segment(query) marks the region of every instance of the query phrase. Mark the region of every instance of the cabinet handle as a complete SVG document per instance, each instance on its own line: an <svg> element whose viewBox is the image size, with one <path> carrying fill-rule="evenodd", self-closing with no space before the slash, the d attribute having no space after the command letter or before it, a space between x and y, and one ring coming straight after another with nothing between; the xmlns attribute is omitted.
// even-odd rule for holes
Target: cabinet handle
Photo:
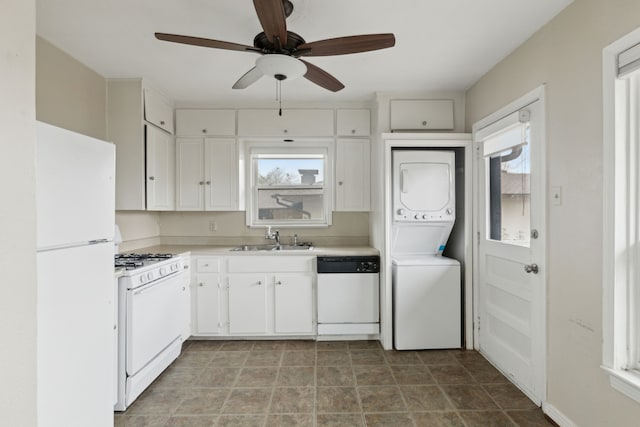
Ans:
<svg viewBox="0 0 640 427"><path fill-rule="evenodd" d="M205 285L203 283L199 283L198 286L202 287Z"/></svg>
<svg viewBox="0 0 640 427"><path fill-rule="evenodd" d="M204 181L200 181L199 184L200 185L204 185Z"/></svg>
<svg viewBox="0 0 640 427"><path fill-rule="evenodd" d="M353 128L351 131L352 134L355 134L356 132L355 128L354 130Z"/></svg>
<svg viewBox="0 0 640 427"><path fill-rule="evenodd" d="M276 281L275 284L277 285L281 285L284 283L281 281Z"/></svg>
<svg viewBox="0 0 640 427"><path fill-rule="evenodd" d="M287 131L289 130L285 129L284 128L283 133L287 134L289 132Z"/></svg>
<svg viewBox="0 0 640 427"><path fill-rule="evenodd" d="M340 186L344 185L343 184L343 181L339 181L338 184Z"/></svg>
<svg viewBox="0 0 640 427"><path fill-rule="evenodd" d="M260 286L262 285L262 281L260 280L256 283Z"/></svg>
<svg viewBox="0 0 640 427"><path fill-rule="evenodd" d="M211 181L206 181L207 186L208 185L211 185Z"/></svg>
<svg viewBox="0 0 640 427"><path fill-rule="evenodd" d="M161 126L162 125L165 125L165 121L160 121Z"/></svg>
<svg viewBox="0 0 640 427"><path fill-rule="evenodd" d="M202 129L202 133L205 134L207 133L207 129Z"/></svg>
<svg viewBox="0 0 640 427"><path fill-rule="evenodd" d="M150 176L148 179L151 181L154 181L155 179L155 177L154 176Z"/></svg>
<svg viewBox="0 0 640 427"><path fill-rule="evenodd" d="M425 126L427 125L427 121L426 120L422 122L422 125Z"/></svg>

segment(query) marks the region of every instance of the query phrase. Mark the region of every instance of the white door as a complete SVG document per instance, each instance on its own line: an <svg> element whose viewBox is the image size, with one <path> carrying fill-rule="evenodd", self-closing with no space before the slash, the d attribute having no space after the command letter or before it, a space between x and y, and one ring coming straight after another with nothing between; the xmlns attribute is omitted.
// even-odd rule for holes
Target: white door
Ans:
<svg viewBox="0 0 640 427"><path fill-rule="evenodd" d="M261 274L235 274L228 277L229 283L229 328L231 334L263 334L267 332L266 311L266 295L267 281L265 275Z"/></svg>
<svg viewBox="0 0 640 427"><path fill-rule="evenodd" d="M336 143L336 194L335 198L336 202L335 211L368 211L370 207L370 143L368 139L338 139Z"/></svg>
<svg viewBox="0 0 640 427"><path fill-rule="evenodd" d="M474 132L478 154L478 191L477 222L478 256L477 260L478 294L476 301L476 327L479 351L486 357L538 405L544 397L545 315L544 181L544 123L542 101L533 99L508 115Z"/></svg>
<svg viewBox="0 0 640 427"><path fill-rule="evenodd" d="M204 160L202 159L203 153L203 140L192 138L179 138L177 141L177 193L176 210L180 211L197 210L204 210Z"/></svg>
<svg viewBox="0 0 640 427"><path fill-rule="evenodd" d="M236 151L236 142L232 139L219 139L207 138L205 144L205 210L237 210L237 188L238 166Z"/></svg>
<svg viewBox="0 0 640 427"><path fill-rule="evenodd" d="M220 275L209 273L196 274L196 294L195 317L196 321L195 330L197 334L218 334L221 328L219 304L220 288Z"/></svg>
<svg viewBox="0 0 640 427"><path fill-rule="evenodd" d="M154 126L146 125L146 172L147 180L146 184L147 204L147 209L159 211L175 209L175 142L173 136L154 127Z"/></svg>
<svg viewBox="0 0 640 427"><path fill-rule="evenodd" d="M279 275L274 278L275 292L275 306L274 310L275 320L274 328L276 333L301 334L309 334L313 333L313 280L310 274L293 274L289 275Z"/></svg>

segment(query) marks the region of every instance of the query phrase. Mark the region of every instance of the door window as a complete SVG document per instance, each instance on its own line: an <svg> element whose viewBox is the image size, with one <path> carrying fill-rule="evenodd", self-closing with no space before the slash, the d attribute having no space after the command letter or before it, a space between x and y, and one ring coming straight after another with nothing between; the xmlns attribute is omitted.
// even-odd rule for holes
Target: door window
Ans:
<svg viewBox="0 0 640 427"><path fill-rule="evenodd" d="M484 142L484 149L487 175L487 201L488 239L529 248L531 227L530 214L530 169L530 130L529 122L519 122L488 137Z"/></svg>

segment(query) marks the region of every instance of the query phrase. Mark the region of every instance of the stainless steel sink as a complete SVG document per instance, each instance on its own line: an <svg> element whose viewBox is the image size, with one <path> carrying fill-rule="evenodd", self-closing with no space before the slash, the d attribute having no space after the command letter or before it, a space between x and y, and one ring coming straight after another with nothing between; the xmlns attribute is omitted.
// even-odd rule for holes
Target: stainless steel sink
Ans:
<svg viewBox="0 0 640 427"><path fill-rule="evenodd" d="M236 247L231 249L231 251L243 251L241 252L250 251L297 251L302 250L309 251L315 249L310 245L271 245L244 245Z"/></svg>

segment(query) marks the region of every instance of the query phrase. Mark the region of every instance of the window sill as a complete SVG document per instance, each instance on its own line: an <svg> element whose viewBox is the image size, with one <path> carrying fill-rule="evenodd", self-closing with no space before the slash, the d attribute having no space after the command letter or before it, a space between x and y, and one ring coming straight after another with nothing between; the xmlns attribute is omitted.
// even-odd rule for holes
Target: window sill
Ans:
<svg viewBox="0 0 640 427"><path fill-rule="evenodd" d="M610 385L615 389L637 402L640 402L640 373L633 371L616 370L602 365L602 369L609 373Z"/></svg>

